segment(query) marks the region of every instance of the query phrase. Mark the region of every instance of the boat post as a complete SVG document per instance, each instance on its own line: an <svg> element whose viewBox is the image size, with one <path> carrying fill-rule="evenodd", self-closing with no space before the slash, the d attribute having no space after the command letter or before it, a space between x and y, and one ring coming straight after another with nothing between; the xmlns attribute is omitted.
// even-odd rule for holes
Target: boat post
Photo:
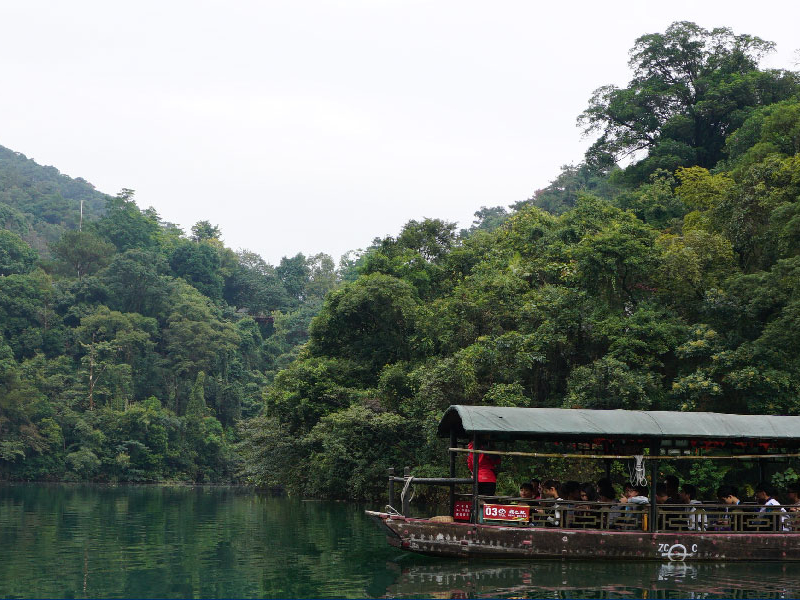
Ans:
<svg viewBox="0 0 800 600"><path fill-rule="evenodd" d="M650 500L650 523L648 528L651 533L655 533L657 530L658 508L656 499L656 495L658 475L658 459L654 458L650 460L651 464L651 477ZM651 456L655 457L659 455L660 449L660 442L654 442L650 449Z"/></svg>
<svg viewBox="0 0 800 600"><path fill-rule="evenodd" d="M449 451L449 478L455 478L456 472L456 453L452 451ZM455 484L451 483L449 487L449 495L450 515L454 515L455 501ZM450 444L449 448L455 448L457 443L456 433L454 428L451 428L450 433Z"/></svg>
<svg viewBox="0 0 800 600"><path fill-rule="evenodd" d="M391 467L387 469L388 475L388 504L391 506L394 500L394 468Z"/></svg>
<svg viewBox="0 0 800 600"><path fill-rule="evenodd" d="M478 476L479 466L478 462L480 455L472 454L473 462L472 461L473 469L473 492L472 505L473 523L479 523L478 514ZM478 436L475 431L473 434L473 450L478 449Z"/></svg>

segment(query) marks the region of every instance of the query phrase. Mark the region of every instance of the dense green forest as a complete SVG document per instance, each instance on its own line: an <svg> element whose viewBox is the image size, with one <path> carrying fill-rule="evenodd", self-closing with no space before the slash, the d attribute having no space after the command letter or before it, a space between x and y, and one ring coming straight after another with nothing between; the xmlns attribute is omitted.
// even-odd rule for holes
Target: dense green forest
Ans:
<svg viewBox="0 0 800 600"><path fill-rule="evenodd" d="M772 44L756 37L681 22L636 40L630 54L632 78L626 87L604 86L595 92L577 121L594 140L581 164L565 166L549 186L510 207L481 208L467 230L438 219L414 221L338 266L327 256L285 258L274 268L252 253L225 248L216 227L200 221L188 236L150 210L138 209L129 189L100 203L86 182L67 193L57 172L41 173L17 154L0 161L0 212L5 220L0 253L0 478L49 479L242 481L262 485L281 485L294 493L342 498L370 498L382 492L385 468L415 465L415 474L445 474L444 443L435 437L436 424L448 404L647 409L783 414L800 414L800 175L800 73L759 67ZM92 193L92 218L76 231L74 203ZM708 489L727 475L700 463L695 477ZM500 489L520 475L508 464Z"/></svg>
<svg viewBox="0 0 800 600"><path fill-rule="evenodd" d="M329 255L293 256L272 267L254 253L225 248L218 228L203 220L192 227L190 237L173 225L162 221L154 209L140 210L128 188L113 197L99 194L86 182L69 178L0 147L0 214L5 219L0 234L0 478L120 481L231 481L241 464L235 449L237 423L259 413L262 393L278 370L292 361L325 294L337 285L339 273ZM80 202L84 202L84 222L80 223Z"/></svg>
<svg viewBox="0 0 800 600"><path fill-rule="evenodd" d="M482 208L471 228L457 233L454 225L438 220L408 223L397 236L378 240L357 263L358 278L329 293L296 361L280 372L266 391L264 412L244 425L245 472L252 481L284 484L301 493L354 498L381 495L386 467L414 466L414 475L446 475L445 442L435 438L435 427L448 404L467 404L800 414L800 106L800 73L759 68L760 59L773 45L758 38L681 22L662 33L640 36L629 55L633 77L626 87L604 86L595 92L578 123L596 138L582 164L566 166L551 185L510 208ZM727 474L698 462L693 478L706 493ZM499 483L508 492L525 476L508 463Z"/></svg>

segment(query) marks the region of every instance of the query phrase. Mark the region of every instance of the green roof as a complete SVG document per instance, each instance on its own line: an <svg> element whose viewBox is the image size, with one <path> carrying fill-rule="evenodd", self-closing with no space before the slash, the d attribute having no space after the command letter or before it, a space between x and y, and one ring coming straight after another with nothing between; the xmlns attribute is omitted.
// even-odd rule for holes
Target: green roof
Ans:
<svg viewBox="0 0 800 600"><path fill-rule="evenodd" d="M494 434L507 438L552 439L630 438L726 440L800 440L800 416L742 415L704 412L691 412L525 408L455 405L449 407L443 416L438 428L439 435L446 438L454 428L458 437L470 437L474 434Z"/></svg>

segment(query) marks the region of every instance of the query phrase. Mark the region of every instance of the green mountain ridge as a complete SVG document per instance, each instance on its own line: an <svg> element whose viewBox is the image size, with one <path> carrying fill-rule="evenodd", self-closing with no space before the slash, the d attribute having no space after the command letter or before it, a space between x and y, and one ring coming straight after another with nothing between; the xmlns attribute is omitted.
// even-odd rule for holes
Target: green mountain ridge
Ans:
<svg viewBox="0 0 800 600"><path fill-rule="evenodd" d="M84 202L84 219L88 221L101 217L110 196L97 191L89 182L81 178L72 178L59 172L55 167L41 165L19 153L0 145L0 226L18 234L37 251L47 253L47 245L60 237L64 229L77 229L80 221L80 203Z"/></svg>

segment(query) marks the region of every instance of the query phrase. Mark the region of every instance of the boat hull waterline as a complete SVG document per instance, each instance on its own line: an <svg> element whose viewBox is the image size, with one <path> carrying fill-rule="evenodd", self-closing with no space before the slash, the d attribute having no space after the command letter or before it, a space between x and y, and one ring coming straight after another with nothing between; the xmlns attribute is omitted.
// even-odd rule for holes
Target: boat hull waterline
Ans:
<svg viewBox="0 0 800 600"><path fill-rule="evenodd" d="M800 532L767 533L685 532L656 532L517 527L495 525L433 521L429 519L408 518L381 512L366 511L367 516L375 520L386 534L389 544L403 550L429 555L463 558L534 559L612 559L625 558L642 560L697 561L800 561Z"/></svg>

